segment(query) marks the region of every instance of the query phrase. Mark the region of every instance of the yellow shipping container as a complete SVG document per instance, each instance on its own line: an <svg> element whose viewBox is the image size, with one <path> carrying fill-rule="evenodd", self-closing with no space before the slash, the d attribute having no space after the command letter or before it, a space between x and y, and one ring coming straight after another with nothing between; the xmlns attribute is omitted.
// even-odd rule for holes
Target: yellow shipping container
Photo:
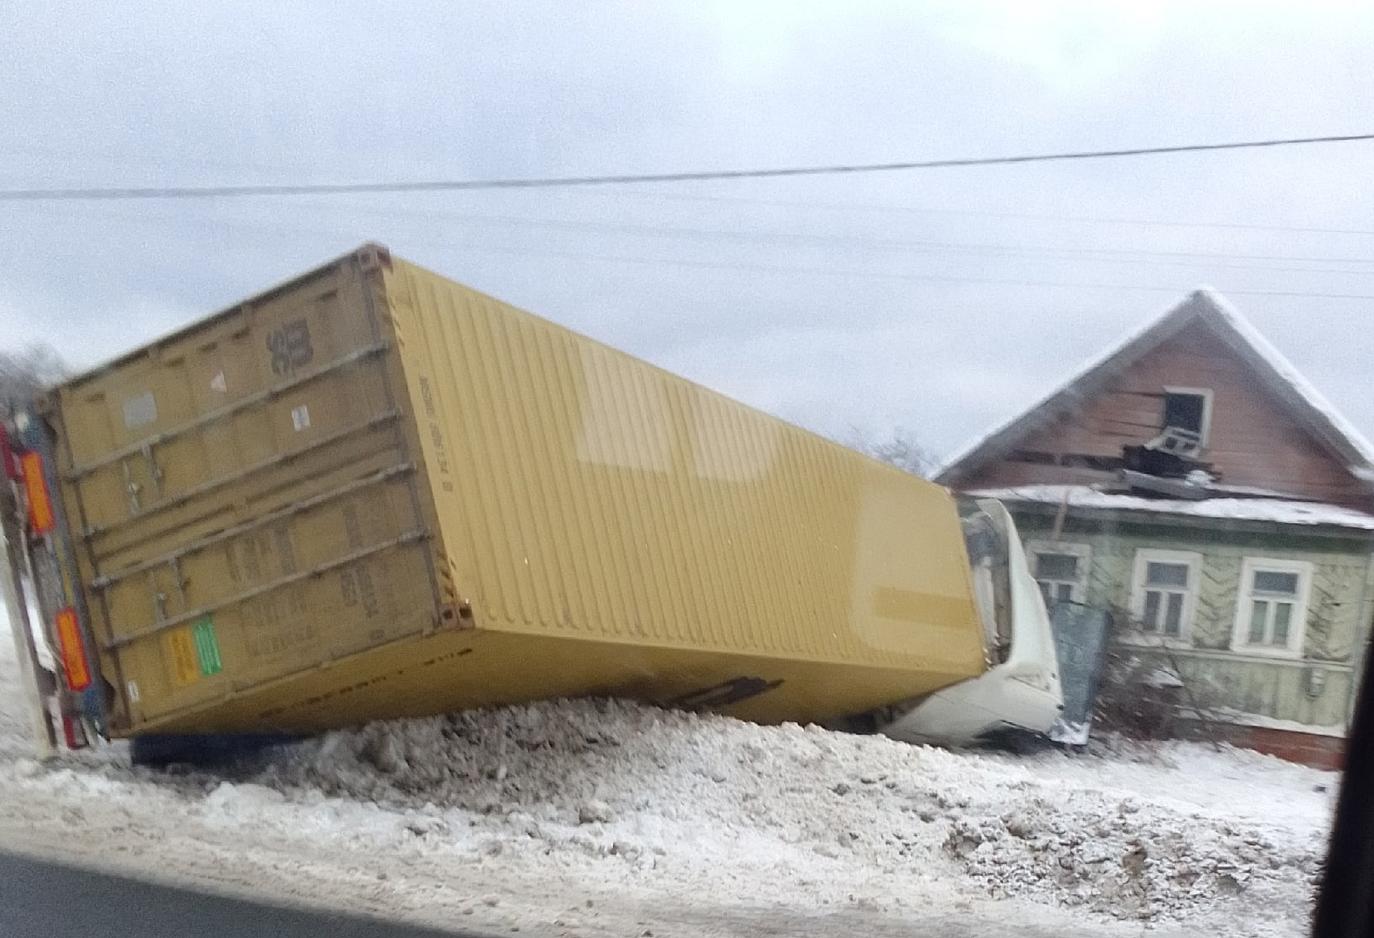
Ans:
<svg viewBox="0 0 1374 938"><path fill-rule="evenodd" d="M573 332L368 247L57 387L43 406L55 434L61 499L78 569L80 602L106 687L109 732L309 731L375 719L564 695L604 694L720 709L760 721L833 719L919 696L985 671L984 647L959 520L949 493Z"/></svg>

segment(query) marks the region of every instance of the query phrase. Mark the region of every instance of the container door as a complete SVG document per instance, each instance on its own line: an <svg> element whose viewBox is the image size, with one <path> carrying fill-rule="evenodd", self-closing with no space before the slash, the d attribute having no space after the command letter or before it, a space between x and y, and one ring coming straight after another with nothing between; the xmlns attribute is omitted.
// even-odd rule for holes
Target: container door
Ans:
<svg viewBox="0 0 1374 938"><path fill-rule="evenodd" d="M129 731L149 720L197 707L430 627L435 617L432 567L403 413L389 368L393 349L374 309L376 279L355 256L59 389L56 412L62 443L64 498L74 525L95 638L106 679L115 687L115 731Z"/></svg>

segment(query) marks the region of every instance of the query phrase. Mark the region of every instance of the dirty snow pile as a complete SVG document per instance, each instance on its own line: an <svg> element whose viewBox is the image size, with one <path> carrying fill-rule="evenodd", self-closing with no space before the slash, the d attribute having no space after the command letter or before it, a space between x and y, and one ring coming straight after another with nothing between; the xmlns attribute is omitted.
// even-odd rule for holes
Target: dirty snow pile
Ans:
<svg viewBox="0 0 1374 938"><path fill-rule="evenodd" d="M66 754L43 765L32 760L12 644L0 621L0 845L253 896L407 919L424 925L586 937L650 933L705 937L739 933L906 935L917 920L928 935L1138 937L1147 926L1155 936L1281 936L1304 932L1337 777L1250 753L1186 743L1022 755L946 751L798 726L767 727L610 701L560 701L372 725L280 750L267 762L224 773L133 768L122 744Z"/></svg>
<svg viewBox="0 0 1374 938"><path fill-rule="evenodd" d="M1275 830L1262 815L1239 818L1234 804L1221 814L1189 801L1160 800L1151 777L1221 768L1259 776L1267 770L1301 780L1317 819L1326 811L1320 773L1246 753L1211 754L1192 744L1164 748L1199 763L1191 767L1125 761L1143 790L1093 784L1092 763L1115 764L1098 757L1047 753L1027 758L958 753L792 725L769 727L612 701L552 702L380 724L329 735L259 779L283 790L310 790L422 812L425 836L473 836L488 854L522 851L619 862L629 875L685 877L710 888L712 880L748 874L764 882L800 882L821 893L857 869L877 892L902 896L905 881L924 876L970 878L989 895L1028 897L1118 917L1174 919L1245 893L1246 903L1278 901L1300 916L1318 869L1323 844L1319 821Z"/></svg>

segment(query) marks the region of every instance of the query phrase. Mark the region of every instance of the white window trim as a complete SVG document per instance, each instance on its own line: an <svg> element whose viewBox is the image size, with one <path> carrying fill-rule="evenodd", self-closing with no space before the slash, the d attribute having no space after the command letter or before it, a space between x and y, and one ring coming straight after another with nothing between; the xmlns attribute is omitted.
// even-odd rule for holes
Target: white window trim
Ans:
<svg viewBox="0 0 1374 938"><path fill-rule="evenodd" d="M1165 386L1163 390L1167 394L1179 394L1196 395L1203 398L1203 409L1200 434L1200 446L1206 448L1209 444L1213 406L1213 389L1173 386Z"/></svg>
<svg viewBox="0 0 1374 938"><path fill-rule="evenodd" d="M1249 655L1279 658L1300 658L1303 653L1314 567L1311 562L1274 558L1248 556L1243 558L1240 582L1236 598L1236 609L1231 646L1233 651ZM1299 574L1298 591L1294 604L1294 615L1290 625L1287 645L1283 647L1249 644L1248 637L1252 604L1251 593L1254 573L1261 570Z"/></svg>
<svg viewBox="0 0 1374 938"><path fill-rule="evenodd" d="M1197 552L1147 548L1141 548L1136 551L1133 572L1130 611L1132 618L1130 633L1137 643L1186 647L1191 646L1191 637L1200 589L1202 555ZM1181 613L1180 632L1179 636L1166 636L1161 632L1143 631L1138 627L1144 613L1146 587L1145 582L1147 566L1150 562L1185 564L1189 569L1188 579L1189 585L1185 594Z"/></svg>
<svg viewBox="0 0 1374 938"><path fill-rule="evenodd" d="M1035 571L1035 557L1042 553L1071 555L1077 557L1079 562L1079 578L1072 586L1071 602L1085 603L1086 589L1091 566L1092 549L1090 544L1040 540L1030 540L1024 545L1031 559L1030 567L1033 579Z"/></svg>

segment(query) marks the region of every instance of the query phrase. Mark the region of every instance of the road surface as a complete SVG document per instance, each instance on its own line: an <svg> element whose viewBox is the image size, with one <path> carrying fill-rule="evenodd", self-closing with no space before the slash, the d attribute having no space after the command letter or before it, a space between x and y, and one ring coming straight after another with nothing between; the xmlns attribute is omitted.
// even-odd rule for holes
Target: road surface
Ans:
<svg viewBox="0 0 1374 938"><path fill-rule="evenodd" d="M148 938L152 936L212 936L216 938L320 938L483 938L476 933L444 932L358 917L270 905L80 869L20 855L0 852L0 936L53 936L91 934L107 938Z"/></svg>

